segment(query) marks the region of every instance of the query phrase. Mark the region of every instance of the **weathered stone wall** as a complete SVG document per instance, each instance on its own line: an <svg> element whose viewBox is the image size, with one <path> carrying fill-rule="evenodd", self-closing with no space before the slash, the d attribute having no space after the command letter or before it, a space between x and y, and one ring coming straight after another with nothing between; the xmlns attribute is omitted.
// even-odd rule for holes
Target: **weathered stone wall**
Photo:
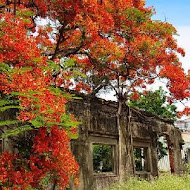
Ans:
<svg viewBox="0 0 190 190"><path fill-rule="evenodd" d="M18 110L14 109L10 109L12 110L7 110L3 112L0 111L0 121L14 120L16 116L16 111ZM12 152L13 152L17 151L12 147L12 143L13 142L9 141L9 139L5 139L1 140L0 152L5 151L3 150L8 150ZM2 127L1 125L0 132L0 136L2 135L5 130L9 128L13 128L15 126L13 125L9 126L6 126Z"/></svg>
<svg viewBox="0 0 190 190"><path fill-rule="evenodd" d="M115 102L107 101L99 99L83 99L81 100L74 100L68 103L67 107L68 111L74 114L78 119L82 123L79 128L79 138L76 140L72 140L71 145L72 150L80 166L80 185L76 187L72 187L71 189L78 190L102 190L107 186L119 180L128 178L135 175L140 177L151 178L159 175L158 174L157 139L159 135L166 135L170 149L170 164L173 172L180 173L181 169L181 147L183 142L180 131L174 127L172 121L161 119L156 116L146 112L130 108L123 104L120 120L120 124L122 128L124 136L121 149L122 151L122 159L120 164L119 157L119 134L117 124L117 114L118 104ZM93 154L92 145L97 144L110 145L114 147L114 167L112 173L94 173L93 168ZM148 162L148 171L140 172L135 171L134 156L134 147L143 147L147 148L148 152L147 158ZM0 113L0 121L14 119L15 111L12 112ZM6 141L4 149L10 149L8 141L7 143Z"/></svg>
<svg viewBox="0 0 190 190"><path fill-rule="evenodd" d="M119 137L117 125L117 118L116 116L118 103L96 99L88 100L75 100L68 104L68 110L76 115L76 116L82 123L79 129L79 138L72 142L72 149L80 166L80 185L73 189L82 190L100 190L114 182L120 179L119 173L118 144ZM172 121L161 119L156 116L146 112L134 109L130 109L126 106L123 105L120 122L124 130L125 140L124 144L126 151L123 155L123 163L125 163L125 178L127 178L134 175L142 177L150 178L158 176L158 170L157 141L158 135L167 135L171 142L174 164L174 172L179 174L181 167L181 155L180 155L182 139L179 130L174 127ZM93 171L92 144L95 143L100 143L104 144L115 145L116 149L115 158L116 167L113 174L95 174ZM143 146L148 147L149 166L149 171L145 172L136 172L134 167L133 150L133 146L141 147Z"/></svg>

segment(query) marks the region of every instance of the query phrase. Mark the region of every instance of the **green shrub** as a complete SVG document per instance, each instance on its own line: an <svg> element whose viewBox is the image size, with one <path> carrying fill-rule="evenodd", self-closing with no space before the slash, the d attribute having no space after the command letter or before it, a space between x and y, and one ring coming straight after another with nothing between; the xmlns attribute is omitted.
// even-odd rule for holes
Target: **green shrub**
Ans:
<svg viewBox="0 0 190 190"><path fill-rule="evenodd" d="M128 182L121 184L116 184L106 189L107 190L190 190L190 176L186 175L185 175L181 177L173 175L164 175L153 181L149 182L141 179L142 180L139 180L135 178L131 178Z"/></svg>
<svg viewBox="0 0 190 190"><path fill-rule="evenodd" d="M189 163L184 165L184 169L187 174L190 174L190 164Z"/></svg>

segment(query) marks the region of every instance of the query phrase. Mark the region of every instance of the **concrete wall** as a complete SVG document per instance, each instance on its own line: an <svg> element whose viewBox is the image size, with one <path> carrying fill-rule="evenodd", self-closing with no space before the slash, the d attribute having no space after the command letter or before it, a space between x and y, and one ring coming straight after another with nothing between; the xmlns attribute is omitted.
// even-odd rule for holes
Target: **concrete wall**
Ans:
<svg viewBox="0 0 190 190"><path fill-rule="evenodd" d="M79 138L72 142L72 149L80 166L80 185L76 188L72 188L79 190L101 190L105 187L119 180L128 178L135 175L141 177L151 178L157 176L158 176L158 167L157 144L158 135L167 135L170 143L170 158L172 171L176 173L180 173L182 161L181 158L181 147L182 141L180 131L173 126L171 121L161 119L151 114L134 109L130 109L126 106L123 106L120 121L125 137L121 149L123 150L122 155L122 163L119 162L119 136L117 124L117 119L116 115L117 111L117 103L98 99L94 99L92 100L79 100L71 102L68 106L68 110L76 115L82 124L79 128ZM107 144L115 146L115 154L114 158L115 168L113 172L111 173L98 174L94 173L93 168L92 147L93 143ZM148 161L149 167L148 171L140 171L142 172L135 171L135 165L133 151L133 147L146 147L148 150ZM130 121L129 120L129 113L131 114ZM124 164L121 168L120 164ZM121 173L120 170L124 170Z"/></svg>
<svg viewBox="0 0 190 190"><path fill-rule="evenodd" d="M85 99L81 100L74 100L68 104L68 111L74 114L82 123L79 128L79 139L71 141L71 147L76 159L80 166L80 185L76 187L73 186L71 181L71 189L80 190L102 190L106 187L117 181L125 180L132 176L144 177L149 179L158 176L157 139L159 135L166 135L168 141L170 160L170 167L172 172L176 173L180 173L182 164L181 155L182 140L180 131L173 125L172 121L160 119L159 117L146 112L130 108L125 105L123 105L119 121L122 132L122 142L120 141L121 137L118 129L117 110L119 105L115 102L107 101L99 99ZM93 169L93 163L92 148L93 144L109 145L114 147L113 159L114 165L112 172L99 173L95 173ZM137 148L145 148L147 151L146 157L147 171L135 171L134 148ZM0 114L0 119L3 120L10 119L15 117L15 110L14 113L8 113L5 115ZM6 141L4 149L11 149L9 146L9 141Z"/></svg>

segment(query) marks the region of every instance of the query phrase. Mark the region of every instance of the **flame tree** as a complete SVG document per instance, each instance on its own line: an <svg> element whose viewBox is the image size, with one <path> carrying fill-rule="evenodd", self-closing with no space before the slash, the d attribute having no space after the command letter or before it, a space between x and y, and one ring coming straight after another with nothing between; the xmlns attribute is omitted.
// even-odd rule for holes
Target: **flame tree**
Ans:
<svg viewBox="0 0 190 190"><path fill-rule="evenodd" d="M150 20L154 9L146 7L143 0L18 0L0 0L0 69L1 111L6 111L13 108L17 110L17 114L14 120L8 120L1 122L1 126L15 124L16 128L6 130L2 137L6 138L27 131L33 134L31 146L29 155L21 154L16 155L5 152L0 158L0 172L4 174L0 176L0 184L3 189L10 189L43 188L42 181L48 178L54 185L63 189L68 185L69 178L76 178L78 167L69 149L69 139L75 135L78 123L74 117L66 112L65 105L73 96L68 93L68 89L84 92L95 96L103 88L110 88L114 90L118 99L118 114L119 142L121 146L125 138L120 123L120 116L122 106L130 96L131 91L134 99L139 97L137 92L139 88L146 90L147 84L153 83L156 78L166 78L171 101L177 99L182 100L189 97L189 76L185 74L176 53L185 55L183 49L179 48L173 36L177 33L175 29L170 23ZM120 171L120 177L125 170L123 159L125 154L125 150L119 149Z"/></svg>

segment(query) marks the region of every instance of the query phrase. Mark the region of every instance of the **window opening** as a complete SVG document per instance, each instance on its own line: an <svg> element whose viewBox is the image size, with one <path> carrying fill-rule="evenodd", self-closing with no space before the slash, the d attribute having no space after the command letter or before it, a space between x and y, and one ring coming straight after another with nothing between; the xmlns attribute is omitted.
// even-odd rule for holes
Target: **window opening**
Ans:
<svg viewBox="0 0 190 190"><path fill-rule="evenodd" d="M108 172L113 173L114 171L114 162L113 158L114 150L114 146L110 145L94 144L93 145L93 169L95 173L101 173Z"/></svg>
<svg viewBox="0 0 190 190"><path fill-rule="evenodd" d="M134 153L135 169L137 171L148 171L148 147L142 147L144 148L140 147L142 148L134 148Z"/></svg>
<svg viewBox="0 0 190 190"><path fill-rule="evenodd" d="M159 137L157 141L157 146L158 162L158 168L160 172L167 172L171 171L170 161L169 154L168 143L166 137L166 135L163 135L159 136Z"/></svg>

